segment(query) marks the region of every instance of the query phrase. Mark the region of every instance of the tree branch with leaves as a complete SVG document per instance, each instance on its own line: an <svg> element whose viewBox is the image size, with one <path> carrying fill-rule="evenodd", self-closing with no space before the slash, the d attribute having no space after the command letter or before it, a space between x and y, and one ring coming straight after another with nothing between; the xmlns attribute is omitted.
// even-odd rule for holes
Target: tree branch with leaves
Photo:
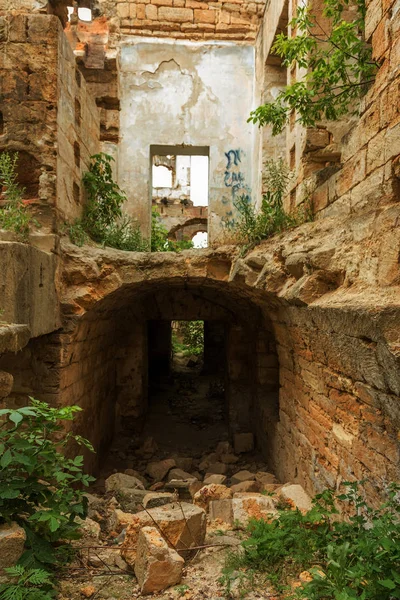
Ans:
<svg viewBox="0 0 400 600"><path fill-rule="evenodd" d="M294 82L282 89L274 101L263 105L252 111L248 120L260 126L271 125L273 136L281 133L288 121L291 112L296 111L298 122L307 127L315 126L317 122L324 119L335 120L346 114L356 114L360 98L366 93L373 82L379 65L372 60L372 51L364 38L365 10L365 0L324 0L323 18L329 20L329 28L323 28L309 6L299 6L296 15L290 23L290 27L298 33L293 38L283 33L278 35L270 52L282 58L282 65L290 69L295 65L306 71L301 80ZM354 10L355 18L351 21L344 19L343 12Z"/></svg>

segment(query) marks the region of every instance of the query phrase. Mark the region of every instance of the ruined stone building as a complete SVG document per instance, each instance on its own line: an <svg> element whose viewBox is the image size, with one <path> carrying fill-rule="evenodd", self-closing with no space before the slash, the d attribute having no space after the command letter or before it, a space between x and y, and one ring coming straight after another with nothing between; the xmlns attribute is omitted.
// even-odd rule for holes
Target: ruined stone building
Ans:
<svg viewBox="0 0 400 600"><path fill-rule="evenodd" d="M224 416L229 433L252 432L269 465L281 480L300 483L310 494L349 479L367 479L367 492L375 499L390 481L399 479L400 395L400 0L367 0L366 35L379 66L375 82L363 98L359 115L304 128L293 117L279 137L247 121L251 110L272 97L295 75L270 51L277 32L285 31L296 8L291 0L0 0L0 151L18 151L18 180L25 188L25 200L37 223L26 242L18 240L9 232L0 230L0 377L2 401L22 405L30 395L53 404L79 404L83 409L73 426L93 442L97 453L87 457L87 467L97 471L115 436L140 436L144 416L152 411L148 391L154 369L168 368L172 321L202 320L205 324L205 361L224 372ZM128 196L123 211L139 220L144 236L150 234L152 205L156 206L173 240L208 232L208 247L175 253L127 252L88 245L74 246L65 234L65 226L81 215L85 199L81 178L94 154L102 151L114 157L115 179ZM235 198L246 193L259 205L263 190L263 167L267 160L283 156L294 172L284 206L290 212L311 196L315 219L270 238L243 255L237 247L224 243L224 223L232 214ZM199 201L193 194L205 181L205 197ZM195 165L204 165L195 185ZM152 176L161 173L157 186Z"/></svg>

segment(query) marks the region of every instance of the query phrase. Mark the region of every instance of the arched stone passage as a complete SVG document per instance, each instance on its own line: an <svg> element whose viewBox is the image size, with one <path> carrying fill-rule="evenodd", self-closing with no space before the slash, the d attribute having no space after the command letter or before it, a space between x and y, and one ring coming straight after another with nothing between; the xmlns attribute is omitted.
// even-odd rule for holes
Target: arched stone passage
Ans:
<svg viewBox="0 0 400 600"><path fill-rule="evenodd" d="M232 290L228 283L193 277L183 281L179 278L125 285L96 303L94 307L79 317L72 317L59 337L62 348L58 401L63 404L78 403L84 410L84 417L77 425L80 433L90 438L97 450L96 460L100 459L112 441L113 434L139 437L149 405L149 346L148 323L154 323L162 336L164 325L176 320L201 320L208 324L217 323L223 327L224 335L223 358L226 420L229 434L252 431L256 434L258 445L273 468L273 443L278 414L278 361L271 323L260 305L243 292ZM256 427L262 411L264 422L269 419L269 427L263 433Z"/></svg>

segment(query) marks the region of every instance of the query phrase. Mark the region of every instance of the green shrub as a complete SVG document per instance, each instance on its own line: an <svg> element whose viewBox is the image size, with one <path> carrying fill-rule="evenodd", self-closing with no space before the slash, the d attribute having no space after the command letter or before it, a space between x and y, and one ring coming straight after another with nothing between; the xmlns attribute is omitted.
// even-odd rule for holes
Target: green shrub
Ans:
<svg viewBox="0 0 400 600"><path fill-rule="evenodd" d="M0 584L0 600L51 600L55 595L54 587L48 572L40 569L26 569L20 565L5 570L9 578L15 580L10 583Z"/></svg>
<svg viewBox="0 0 400 600"><path fill-rule="evenodd" d="M203 354L204 348L204 321L179 321L177 330L173 329L172 334L172 348L174 354L181 353L187 356L194 355L198 356Z"/></svg>
<svg viewBox="0 0 400 600"><path fill-rule="evenodd" d="M31 406L17 409L0 409L0 416L6 419L0 429L0 522L17 521L25 530L27 535L26 550L21 559L21 564L27 568L51 568L68 555L69 547L65 541L79 537L77 517L85 517L87 501L83 494L82 487L86 487L94 479L83 473L83 457L67 458L60 452L72 441L93 451L91 444L85 439L70 432L65 433L62 423L71 421L80 408L76 406L52 408L45 403L31 398Z"/></svg>
<svg viewBox="0 0 400 600"><path fill-rule="evenodd" d="M87 195L87 201L82 219L77 219L71 224L67 225L67 230L72 243L81 246L90 239L97 243L121 250L141 252L148 251L176 251L193 247L193 243L189 241L176 242L168 239L167 231L160 221L159 215L156 211L152 210L151 233L151 242L142 236L139 224L133 219L122 213L122 206L126 199L125 194L113 180L112 168L111 164L114 159L107 154L101 153L92 156L89 170L83 176L83 182Z"/></svg>
<svg viewBox="0 0 400 600"><path fill-rule="evenodd" d="M358 483L345 483L347 493L341 494L326 491L315 497L312 509L303 515L297 510L280 510L278 516L270 522L252 520L248 529L250 537L242 543L244 551L243 557L234 556L225 569L225 578L237 567L263 572L278 591L284 591L288 598L294 597L312 600L378 600L392 600L400 597L400 485L392 484L389 488L389 499L376 510L368 506L358 491ZM308 570L313 578L295 591L290 588L290 579L295 578L304 570ZM346 519L338 521L336 503L340 503Z"/></svg>
<svg viewBox="0 0 400 600"><path fill-rule="evenodd" d="M292 175L283 159L267 161L263 178L266 189L259 212L257 212L249 196L243 195L234 200L234 206L238 214L236 219L226 224L236 242L243 247L244 252L250 248L273 235L312 219L310 199L305 200L306 206L299 209L295 215L288 214L284 211L283 202Z"/></svg>
<svg viewBox="0 0 400 600"><path fill-rule="evenodd" d="M3 195L6 201L5 206L0 209L0 228L12 231L18 235L22 240L26 240L28 237L30 225L33 221L28 210L22 201L24 190L17 182L16 166L18 159L18 153L12 155L7 152L0 153L0 193L3 187Z"/></svg>

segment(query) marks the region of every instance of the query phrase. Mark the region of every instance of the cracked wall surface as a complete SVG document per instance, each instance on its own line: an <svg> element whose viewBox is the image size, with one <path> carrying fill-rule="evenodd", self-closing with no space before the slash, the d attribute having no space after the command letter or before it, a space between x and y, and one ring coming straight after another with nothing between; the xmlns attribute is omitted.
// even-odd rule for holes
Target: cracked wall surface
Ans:
<svg viewBox="0 0 400 600"><path fill-rule="evenodd" d="M119 182L128 195L127 211L140 220L145 232L149 229L151 200L150 157L150 145L205 146L210 147L209 180L209 235L214 241L221 234L221 221L232 217L233 199L240 194L250 193L253 175L252 164L253 137L257 135L257 130L245 122L243 116L250 112L253 102L254 49L248 46L239 46L227 43L200 44L185 42L171 43L133 38L121 44L120 88L121 92L121 139L118 156Z"/></svg>

